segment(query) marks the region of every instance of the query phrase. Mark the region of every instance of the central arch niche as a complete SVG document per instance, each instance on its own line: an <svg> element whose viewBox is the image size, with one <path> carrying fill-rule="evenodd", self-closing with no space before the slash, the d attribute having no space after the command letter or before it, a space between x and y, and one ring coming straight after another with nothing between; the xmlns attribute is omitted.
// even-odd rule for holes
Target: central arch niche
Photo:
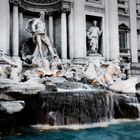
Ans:
<svg viewBox="0 0 140 140"><path fill-rule="evenodd" d="M54 46L61 57L61 37L62 31L61 29L62 13L65 13L66 17L66 23L69 13L70 13L71 5L70 1L58 0L10 0L11 15L13 14L13 7L18 7L19 21L19 41L19 45L20 47L22 43L28 39L32 37L32 35L27 32L26 31L26 24L29 19L35 18L39 18L39 13L41 12L45 12L46 16L45 14L46 30L47 33L49 36L48 32L50 33L49 27L47 26L52 25L53 29L52 33L51 31L51 35L53 42ZM11 16L11 32L13 32L12 29L12 24L16 21L13 21L13 17ZM52 21L50 20L50 17L54 18L53 19ZM10 36L11 40L12 38L12 34ZM52 22L50 24L49 20L50 21ZM9 47L12 48L12 47L13 46Z"/></svg>

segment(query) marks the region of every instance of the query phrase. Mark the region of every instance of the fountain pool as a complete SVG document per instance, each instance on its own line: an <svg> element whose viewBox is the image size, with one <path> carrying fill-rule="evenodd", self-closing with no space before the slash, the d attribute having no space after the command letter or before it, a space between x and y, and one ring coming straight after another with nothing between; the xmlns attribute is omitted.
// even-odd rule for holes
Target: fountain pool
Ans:
<svg viewBox="0 0 140 140"><path fill-rule="evenodd" d="M3 140L140 140L140 122L129 122L125 123L118 124L112 125L107 126L109 127L103 127L93 128L78 130L67 130L69 129L62 130L62 129L47 131L31 132L25 133L18 136L11 136L1 137L0 139Z"/></svg>

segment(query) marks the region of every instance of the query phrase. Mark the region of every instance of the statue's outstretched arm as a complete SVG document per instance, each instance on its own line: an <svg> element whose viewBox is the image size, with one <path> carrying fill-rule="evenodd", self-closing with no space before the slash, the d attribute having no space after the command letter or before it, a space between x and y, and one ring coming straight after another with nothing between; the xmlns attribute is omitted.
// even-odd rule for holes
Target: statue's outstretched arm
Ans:
<svg viewBox="0 0 140 140"><path fill-rule="evenodd" d="M90 40L91 36L92 30L90 27L87 32L87 36Z"/></svg>
<svg viewBox="0 0 140 140"><path fill-rule="evenodd" d="M99 36L102 35L103 31L99 29Z"/></svg>
<svg viewBox="0 0 140 140"><path fill-rule="evenodd" d="M32 25L32 29L34 33L36 30L36 25L38 21L36 20L38 19L34 20L33 24Z"/></svg>

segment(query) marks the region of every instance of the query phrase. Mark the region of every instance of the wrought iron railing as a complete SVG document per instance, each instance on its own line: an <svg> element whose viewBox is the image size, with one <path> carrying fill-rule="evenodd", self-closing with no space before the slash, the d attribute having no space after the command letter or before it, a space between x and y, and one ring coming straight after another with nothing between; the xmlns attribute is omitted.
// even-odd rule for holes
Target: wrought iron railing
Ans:
<svg viewBox="0 0 140 140"><path fill-rule="evenodd" d="M120 53L130 54L130 49L126 48L120 48Z"/></svg>
<svg viewBox="0 0 140 140"><path fill-rule="evenodd" d="M126 15L128 12L128 0L118 0L118 8L123 10Z"/></svg>
<svg viewBox="0 0 140 140"><path fill-rule="evenodd" d="M86 2L93 3L101 3L102 0L85 0Z"/></svg>

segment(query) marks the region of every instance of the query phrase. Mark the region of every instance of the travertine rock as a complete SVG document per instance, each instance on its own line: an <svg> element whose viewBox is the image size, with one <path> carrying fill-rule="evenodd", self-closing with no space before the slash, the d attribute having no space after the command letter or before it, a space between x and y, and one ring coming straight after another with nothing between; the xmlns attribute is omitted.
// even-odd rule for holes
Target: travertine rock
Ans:
<svg viewBox="0 0 140 140"><path fill-rule="evenodd" d="M9 79L0 79L0 89L1 93L13 93L11 92L15 93L28 94L36 94L41 91L44 91L45 90L45 86L43 84L39 83L40 79L36 78L32 79L31 79L27 82L23 82L19 83L11 80Z"/></svg>
<svg viewBox="0 0 140 140"><path fill-rule="evenodd" d="M24 101L0 101L0 111L5 111L9 114L11 114L19 112L24 109L25 104Z"/></svg>
<svg viewBox="0 0 140 140"><path fill-rule="evenodd" d="M136 91L136 84L138 83L137 78L131 78L127 80L119 80L115 82L114 83L114 84L109 87L109 88L113 90L118 91L125 93L126 92L135 93Z"/></svg>

